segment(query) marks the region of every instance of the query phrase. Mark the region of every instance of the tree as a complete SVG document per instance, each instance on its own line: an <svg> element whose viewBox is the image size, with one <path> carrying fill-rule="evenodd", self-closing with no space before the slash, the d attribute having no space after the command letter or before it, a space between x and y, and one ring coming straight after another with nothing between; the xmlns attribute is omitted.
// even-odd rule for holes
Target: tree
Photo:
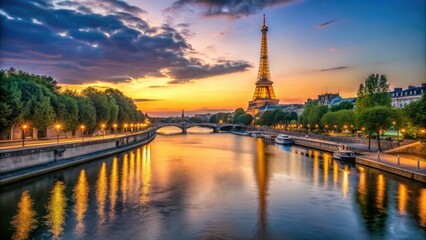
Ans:
<svg viewBox="0 0 426 240"><path fill-rule="evenodd" d="M316 100L308 103L305 108L301 115L300 120L304 125L308 125L308 124L312 125L319 124L321 120L322 116L328 112L328 107L327 105L323 105L319 106L317 101Z"/></svg>
<svg viewBox="0 0 426 240"><path fill-rule="evenodd" d="M392 115L391 119L392 121L392 125L395 129L397 132L398 139L397 142L398 147L400 144L399 140L400 130L408 127L409 120L407 117L407 115L404 110L405 109L392 109Z"/></svg>
<svg viewBox="0 0 426 240"><path fill-rule="evenodd" d="M412 123L414 125L420 128L424 128L426 125L426 113L425 115L426 109L426 93L424 93L421 98L421 99L415 102L412 102L406 106L405 106L404 110L403 110Z"/></svg>
<svg viewBox="0 0 426 240"><path fill-rule="evenodd" d="M355 111L358 113L360 113L369 108L377 106L382 106L391 107L391 97L389 93L388 94L389 88L389 84L385 75L372 74L366 79L364 84L360 84L357 94L358 98L357 99Z"/></svg>
<svg viewBox="0 0 426 240"><path fill-rule="evenodd" d="M364 126L369 135L373 132L377 134L377 138L378 150L381 151L380 138L380 134L384 131L391 125L392 115L392 111L390 108L383 106L377 106L375 107L369 108L362 112L359 117L359 123L363 126Z"/></svg>
<svg viewBox="0 0 426 240"><path fill-rule="evenodd" d="M351 110L339 110L341 111L333 112L329 112L323 115L321 119L321 125L323 126L328 125L330 129L343 129L345 125L349 128L355 124L355 113Z"/></svg>
<svg viewBox="0 0 426 240"><path fill-rule="evenodd" d="M349 102L342 102L337 105L334 105L330 107L330 111L333 112L335 112L341 110L352 110L353 108L353 104Z"/></svg>
<svg viewBox="0 0 426 240"><path fill-rule="evenodd" d="M81 92L86 96L91 99L96 110L96 124L98 125L108 123L111 117L111 112L110 108L109 99L106 94L104 94L96 89L92 87L88 87Z"/></svg>
<svg viewBox="0 0 426 240"><path fill-rule="evenodd" d="M245 112L243 108L237 108L234 113L233 120L234 123L236 123L239 116L243 115L244 113L245 115Z"/></svg>
<svg viewBox="0 0 426 240"><path fill-rule="evenodd" d="M260 125L266 126L270 126L274 124L274 116L272 111L268 110L266 112L265 110L261 116L259 121Z"/></svg>
<svg viewBox="0 0 426 240"><path fill-rule="evenodd" d="M202 123L202 119L201 119L197 117L190 117L189 120L190 123Z"/></svg>
<svg viewBox="0 0 426 240"><path fill-rule="evenodd" d="M240 123L246 125L250 125L253 120L253 116L250 114L242 114L241 116L240 114L237 120L237 123Z"/></svg>
<svg viewBox="0 0 426 240"><path fill-rule="evenodd" d="M77 101L72 95L64 94L66 95L62 95L62 99L65 110L64 118L62 119L64 132L73 131L77 130L79 123L79 110L78 106Z"/></svg>
<svg viewBox="0 0 426 240"><path fill-rule="evenodd" d="M32 126L38 129L45 129L49 126L52 125L55 117L55 115L53 107L51 106L49 97L45 96L43 96L39 99L33 104L31 117L30 120L31 124L32 122Z"/></svg>
<svg viewBox="0 0 426 240"><path fill-rule="evenodd" d="M10 129L16 122L19 122L23 114L24 108L23 103L21 100L21 92L17 85L16 81L11 81L8 74L8 70L1 70L0 73L0 132Z"/></svg>
<svg viewBox="0 0 426 240"><path fill-rule="evenodd" d="M95 129L96 125L96 110L94 106L92 101L88 98L79 96L78 98L77 96L78 116L78 122L86 127L87 131L92 131Z"/></svg>

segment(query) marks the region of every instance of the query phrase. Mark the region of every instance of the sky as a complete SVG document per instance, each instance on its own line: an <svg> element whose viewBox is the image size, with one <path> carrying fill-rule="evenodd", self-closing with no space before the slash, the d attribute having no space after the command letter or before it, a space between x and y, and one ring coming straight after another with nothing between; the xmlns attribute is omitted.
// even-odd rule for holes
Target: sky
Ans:
<svg viewBox="0 0 426 240"><path fill-rule="evenodd" d="M246 108L254 92L259 62L262 16L266 13L270 70L275 93L281 104L305 102L307 98L315 98L323 92L338 92L343 97L354 97L360 84L372 73L386 74L391 88L398 87L406 88L410 85L419 85L426 82L426 0L327 0L250 0L160 0L101 0L14 0L1 2L0 8L0 68L15 68L33 73L53 76L64 87L79 90L92 85L101 89L110 87L117 88L136 101L139 108L151 116L179 116L183 108L188 115L208 112L231 111L239 107Z"/></svg>

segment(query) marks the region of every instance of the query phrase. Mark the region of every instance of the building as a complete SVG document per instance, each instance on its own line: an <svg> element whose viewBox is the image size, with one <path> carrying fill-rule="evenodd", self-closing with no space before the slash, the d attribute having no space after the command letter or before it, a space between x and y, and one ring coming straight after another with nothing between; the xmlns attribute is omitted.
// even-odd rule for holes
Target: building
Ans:
<svg viewBox="0 0 426 240"><path fill-rule="evenodd" d="M323 93L325 94L318 95L318 105L330 105L333 99L342 98L339 95L339 93Z"/></svg>
<svg viewBox="0 0 426 240"><path fill-rule="evenodd" d="M408 88L404 90L401 88L394 88L394 91L390 92L390 93L392 100L392 107L396 108L400 108L405 106L412 102L419 100L421 97L426 91L426 83L422 83L422 85L418 87L412 86L408 86Z"/></svg>
<svg viewBox="0 0 426 240"><path fill-rule="evenodd" d="M261 28L262 35L261 42L261 49L259 69L257 78L255 91L252 99L249 103L248 108L246 112L250 114L254 115L259 112L259 108L267 106L279 106L279 101L276 97L272 86L273 82L271 80L269 68L268 52L267 43L267 34L268 28L265 19L265 14L263 17L263 24Z"/></svg>

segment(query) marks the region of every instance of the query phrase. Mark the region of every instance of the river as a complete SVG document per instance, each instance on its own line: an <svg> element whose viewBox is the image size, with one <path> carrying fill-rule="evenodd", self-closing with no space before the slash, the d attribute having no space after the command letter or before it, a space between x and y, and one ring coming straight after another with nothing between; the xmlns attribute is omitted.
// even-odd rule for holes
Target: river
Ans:
<svg viewBox="0 0 426 240"><path fill-rule="evenodd" d="M264 140L225 133L214 134L202 129L191 129L187 135L173 134L174 129L166 129L149 144L118 155L105 158L31 179L1 188L0 197L0 239L25 239L29 238L44 239L56 238L69 239L384 239L425 239L426 229L426 185L359 165L347 165L332 159L329 153L294 146L290 147L279 146Z"/></svg>

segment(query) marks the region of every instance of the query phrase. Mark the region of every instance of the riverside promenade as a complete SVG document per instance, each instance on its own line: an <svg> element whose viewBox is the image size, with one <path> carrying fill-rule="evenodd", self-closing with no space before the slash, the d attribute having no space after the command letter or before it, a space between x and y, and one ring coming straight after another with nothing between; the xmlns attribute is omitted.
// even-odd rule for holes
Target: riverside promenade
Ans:
<svg viewBox="0 0 426 240"><path fill-rule="evenodd" d="M421 182L426 183L426 162L419 159L409 159L389 154L383 153L365 153L362 155L356 157L356 163L379 169L388 172L402 176Z"/></svg>
<svg viewBox="0 0 426 240"><path fill-rule="evenodd" d="M151 128L146 130L126 135L101 139L95 138L76 142L71 140L58 143L53 143L42 146L31 146L18 148L4 149L0 150L0 186L8 184L43 174L72 166L125 151L148 143L154 139L156 135L156 129Z"/></svg>

